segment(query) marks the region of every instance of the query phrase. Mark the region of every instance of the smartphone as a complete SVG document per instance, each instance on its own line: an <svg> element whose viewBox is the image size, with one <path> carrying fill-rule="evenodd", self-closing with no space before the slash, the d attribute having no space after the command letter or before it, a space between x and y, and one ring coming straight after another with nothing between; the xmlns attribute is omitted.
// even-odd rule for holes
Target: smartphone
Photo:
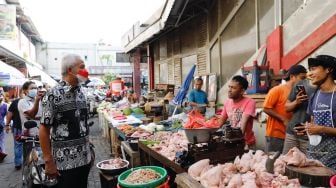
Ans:
<svg viewBox="0 0 336 188"><path fill-rule="evenodd" d="M299 93L301 90L303 95L307 95L307 93L306 93L304 85L296 85L296 87Z"/></svg>
<svg viewBox="0 0 336 188"><path fill-rule="evenodd" d="M303 124L299 123L297 123L296 125L295 123L296 130L300 132L304 130L305 128Z"/></svg>

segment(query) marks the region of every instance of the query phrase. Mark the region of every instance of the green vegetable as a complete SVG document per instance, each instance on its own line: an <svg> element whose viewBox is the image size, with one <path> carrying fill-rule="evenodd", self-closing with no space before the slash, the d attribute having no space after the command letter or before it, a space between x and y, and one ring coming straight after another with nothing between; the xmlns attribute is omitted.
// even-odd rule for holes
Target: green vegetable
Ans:
<svg viewBox="0 0 336 188"><path fill-rule="evenodd" d="M144 111L140 108L133 108L132 111L137 114L144 114Z"/></svg>
<svg viewBox="0 0 336 188"><path fill-rule="evenodd" d="M123 114L127 116L131 114L132 112L131 108L126 108L124 109L123 110Z"/></svg>
<svg viewBox="0 0 336 188"><path fill-rule="evenodd" d="M180 120L175 120L171 126L173 129L178 129L182 127L182 121Z"/></svg>

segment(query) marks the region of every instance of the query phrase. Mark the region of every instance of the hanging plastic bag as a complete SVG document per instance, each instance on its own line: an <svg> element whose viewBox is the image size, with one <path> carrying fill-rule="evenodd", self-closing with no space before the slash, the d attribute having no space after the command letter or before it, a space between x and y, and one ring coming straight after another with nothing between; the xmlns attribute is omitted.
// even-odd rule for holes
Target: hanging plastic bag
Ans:
<svg viewBox="0 0 336 188"><path fill-rule="evenodd" d="M192 110L188 115L189 121L182 126L185 128L200 128L205 127L205 119L203 115L198 111L196 110Z"/></svg>
<svg viewBox="0 0 336 188"><path fill-rule="evenodd" d="M222 124L222 122L220 118L215 116L216 117L212 117L210 120L206 121L205 126L208 128L219 128Z"/></svg>

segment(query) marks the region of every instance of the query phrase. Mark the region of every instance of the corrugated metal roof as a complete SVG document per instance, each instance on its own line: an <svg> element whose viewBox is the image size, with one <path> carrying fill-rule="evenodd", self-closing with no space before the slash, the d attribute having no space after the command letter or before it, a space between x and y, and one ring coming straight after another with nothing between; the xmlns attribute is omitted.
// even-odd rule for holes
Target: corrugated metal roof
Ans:
<svg viewBox="0 0 336 188"><path fill-rule="evenodd" d="M123 46L126 53L131 51L135 48L139 47L148 41L149 43L153 40L178 27L189 20L200 14L207 13L209 8L213 5L214 0L166 0L164 6L153 14L147 21L141 24L138 22L132 26L132 28L123 35L122 40ZM162 15L159 17L157 16Z"/></svg>
<svg viewBox="0 0 336 188"><path fill-rule="evenodd" d="M145 41L149 39L154 35L158 33L163 29L168 18L170 12L175 2L175 0L167 0L164 5L149 18L145 23L141 24L137 23L134 25L132 27L122 38L125 53L130 51ZM139 32L136 36L134 32L134 31L139 30L140 30L140 34Z"/></svg>

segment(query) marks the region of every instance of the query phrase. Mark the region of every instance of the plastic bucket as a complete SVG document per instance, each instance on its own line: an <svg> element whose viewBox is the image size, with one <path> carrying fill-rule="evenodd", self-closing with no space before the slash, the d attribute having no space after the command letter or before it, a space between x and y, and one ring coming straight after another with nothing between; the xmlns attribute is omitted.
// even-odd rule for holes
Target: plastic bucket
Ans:
<svg viewBox="0 0 336 188"><path fill-rule="evenodd" d="M335 175L331 177L330 182L330 186L331 188L335 188L336 186L336 175Z"/></svg>
<svg viewBox="0 0 336 188"><path fill-rule="evenodd" d="M162 184L156 187L157 188L170 188L169 182L170 178L169 176L168 176L165 182ZM121 187L119 183L117 184L117 188L124 188L122 187Z"/></svg>

